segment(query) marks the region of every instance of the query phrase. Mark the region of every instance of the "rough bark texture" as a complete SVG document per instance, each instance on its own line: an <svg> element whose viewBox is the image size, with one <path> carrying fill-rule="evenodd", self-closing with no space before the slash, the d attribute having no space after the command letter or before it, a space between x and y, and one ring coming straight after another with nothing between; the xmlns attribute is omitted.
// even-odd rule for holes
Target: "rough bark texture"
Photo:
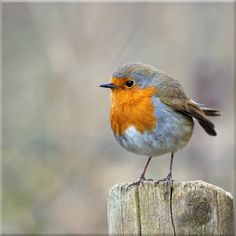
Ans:
<svg viewBox="0 0 236 236"><path fill-rule="evenodd" d="M200 181L178 182L174 182L172 187L166 185L162 183L157 185L151 181L139 186L134 185L129 187L129 183L116 185L110 190L108 198L108 226L109 234L130 234L149 235L154 234L167 235L165 234L174 235L195 234L202 235L233 235L233 224L234 220L233 209L233 199L231 194L216 186Z"/></svg>

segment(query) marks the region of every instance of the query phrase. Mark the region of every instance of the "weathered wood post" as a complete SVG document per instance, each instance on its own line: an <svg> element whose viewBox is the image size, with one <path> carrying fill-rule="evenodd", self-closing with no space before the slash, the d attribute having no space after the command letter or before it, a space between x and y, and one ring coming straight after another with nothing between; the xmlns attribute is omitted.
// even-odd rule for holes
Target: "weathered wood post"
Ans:
<svg viewBox="0 0 236 236"><path fill-rule="evenodd" d="M183 235L187 234L204 235L233 235L234 230L233 197L222 189L216 186L200 181L174 182L171 188L162 183L157 185L151 181L139 186L132 186L127 188L129 184L120 184L116 185L110 190L108 198L108 228L109 234L118 234L122 235L129 234L149 235L153 234L164 235Z"/></svg>

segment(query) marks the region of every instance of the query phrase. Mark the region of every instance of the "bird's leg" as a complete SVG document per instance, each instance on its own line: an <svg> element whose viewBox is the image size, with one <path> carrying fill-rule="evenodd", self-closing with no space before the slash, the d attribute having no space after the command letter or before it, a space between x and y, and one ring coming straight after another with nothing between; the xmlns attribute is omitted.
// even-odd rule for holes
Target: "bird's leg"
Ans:
<svg viewBox="0 0 236 236"><path fill-rule="evenodd" d="M138 185L143 184L143 182L147 180L145 177L145 174L148 166L152 158L152 156L149 156L149 157L146 163L143 171L138 181L133 183L128 186L129 187L134 185ZM147 179L150 180L152 179Z"/></svg>
<svg viewBox="0 0 236 236"><path fill-rule="evenodd" d="M147 168L152 158L152 156L150 156L147 161L145 165L144 169L139 179L139 182L142 182L146 180L145 175Z"/></svg>
<svg viewBox="0 0 236 236"><path fill-rule="evenodd" d="M156 184L159 184L161 182L166 182L167 184L171 184L173 183L172 174L172 168L173 164L174 152L172 152L171 155L171 159L170 163L169 172L166 178L158 180L157 182L156 180Z"/></svg>

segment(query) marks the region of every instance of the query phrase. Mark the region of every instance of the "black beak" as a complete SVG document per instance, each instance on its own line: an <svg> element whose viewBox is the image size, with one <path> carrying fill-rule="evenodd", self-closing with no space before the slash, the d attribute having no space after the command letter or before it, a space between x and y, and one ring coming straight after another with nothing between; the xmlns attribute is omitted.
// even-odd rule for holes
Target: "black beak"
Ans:
<svg viewBox="0 0 236 236"><path fill-rule="evenodd" d="M117 86L111 83L107 83L105 84L101 84L100 87L113 89L116 88L117 88Z"/></svg>

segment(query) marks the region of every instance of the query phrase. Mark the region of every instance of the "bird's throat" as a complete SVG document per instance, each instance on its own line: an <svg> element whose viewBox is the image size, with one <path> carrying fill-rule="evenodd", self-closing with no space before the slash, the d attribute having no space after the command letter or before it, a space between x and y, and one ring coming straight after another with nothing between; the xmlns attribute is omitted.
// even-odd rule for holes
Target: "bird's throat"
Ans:
<svg viewBox="0 0 236 236"><path fill-rule="evenodd" d="M141 89L137 88L127 91L128 90L119 89L112 91L111 98L111 106L110 117L111 127L115 135L123 135L128 127L134 126L138 131L142 133L146 131L149 131L153 129L157 123L157 119L154 113L154 106L152 100L152 96L154 96L157 89L149 87L150 88Z"/></svg>

